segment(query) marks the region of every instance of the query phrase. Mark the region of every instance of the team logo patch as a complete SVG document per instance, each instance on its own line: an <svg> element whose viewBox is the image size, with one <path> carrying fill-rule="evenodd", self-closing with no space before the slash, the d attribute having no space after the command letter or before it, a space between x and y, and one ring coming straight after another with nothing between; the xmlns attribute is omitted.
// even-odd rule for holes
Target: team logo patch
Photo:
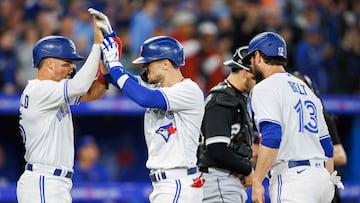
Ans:
<svg viewBox="0 0 360 203"><path fill-rule="evenodd" d="M285 54L284 47L278 47L278 56L283 56L284 58Z"/></svg>
<svg viewBox="0 0 360 203"><path fill-rule="evenodd" d="M162 136L167 143L171 135L175 133L177 129L175 127L174 128L172 123L169 123L169 124L162 126L156 130L156 133Z"/></svg>
<svg viewBox="0 0 360 203"><path fill-rule="evenodd" d="M57 121L61 121L65 116L66 118L66 115L70 114L70 110L67 108L69 107L63 106L61 107L60 107L56 115L56 118L59 120Z"/></svg>

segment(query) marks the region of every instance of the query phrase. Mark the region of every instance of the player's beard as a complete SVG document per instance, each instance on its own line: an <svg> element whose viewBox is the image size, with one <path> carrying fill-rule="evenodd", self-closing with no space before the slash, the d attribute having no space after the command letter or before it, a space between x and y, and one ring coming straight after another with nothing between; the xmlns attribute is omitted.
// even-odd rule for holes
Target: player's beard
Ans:
<svg viewBox="0 0 360 203"><path fill-rule="evenodd" d="M155 74L150 75L150 78L149 75L150 73L147 74L148 78L148 83L151 84L157 84L161 82L159 81L162 81L161 77L162 79L161 75L153 75Z"/></svg>
<svg viewBox="0 0 360 203"><path fill-rule="evenodd" d="M265 79L265 78L262 72L260 72L257 68L253 68L253 73L255 77L256 83L258 83L264 79Z"/></svg>

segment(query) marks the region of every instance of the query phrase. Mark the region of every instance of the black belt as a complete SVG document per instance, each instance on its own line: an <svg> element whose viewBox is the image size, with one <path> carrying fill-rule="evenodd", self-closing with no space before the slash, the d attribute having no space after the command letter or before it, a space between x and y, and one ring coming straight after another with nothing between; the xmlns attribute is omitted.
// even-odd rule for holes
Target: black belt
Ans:
<svg viewBox="0 0 360 203"><path fill-rule="evenodd" d="M160 173L161 177L158 177L158 173L150 174L149 176L151 181L154 182L155 182L166 179L167 177L166 175L166 171L161 171ZM191 175L197 173L197 167L191 167L193 168L188 168L187 171L187 175Z"/></svg>
<svg viewBox="0 0 360 203"><path fill-rule="evenodd" d="M61 176L62 172L62 169L55 169L53 173L53 175L57 176ZM72 179L74 173L69 171L65 174L64 178L65 177L71 179ZM26 166L26 170L33 171L33 165L31 164L27 164Z"/></svg>
<svg viewBox="0 0 360 203"><path fill-rule="evenodd" d="M201 172L208 173L209 171L208 172L208 167L199 167L199 171Z"/></svg>
<svg viewBox="0 0 360 203"><path fill-rule="evenodd" d="M237 177L242 178L244 175L241 174L236 172L231 171L227 169L217 168L220 171L227 173L228 173L228 175L236 176ZM207 167L199 167L199 171L205 173L209 173L209 168ZM217 167L209 167L211 168L215 168Z"/></svg>

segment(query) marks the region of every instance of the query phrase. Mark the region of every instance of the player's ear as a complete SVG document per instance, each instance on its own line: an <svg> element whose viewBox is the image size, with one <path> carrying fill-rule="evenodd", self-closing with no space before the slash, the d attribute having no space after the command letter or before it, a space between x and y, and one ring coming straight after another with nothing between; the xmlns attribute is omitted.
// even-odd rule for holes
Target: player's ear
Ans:
<svg viewBox="0 0 360 203"><path fill-rule="evenodd" d="M44 60L46 66L47 67L52 70L54 67L54 61L50 58L46 58L44 59L45 61Z"/></svg>

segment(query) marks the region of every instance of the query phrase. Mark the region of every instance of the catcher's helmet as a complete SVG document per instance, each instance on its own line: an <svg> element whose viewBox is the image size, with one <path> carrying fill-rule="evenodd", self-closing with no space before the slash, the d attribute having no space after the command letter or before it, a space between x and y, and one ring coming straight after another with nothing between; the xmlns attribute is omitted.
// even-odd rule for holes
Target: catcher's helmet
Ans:
<svg viewBox="0 0 360 203"><path fill-rule="evenodd" d="M309 76L298 71L294 71L292 74L296 77L305 82L305 83L318 97L320 96L320 92L315 82L312 81L312 80Z"/></svg>
<svg viewBox="0 0 360 203"><path fill-rule="evenodd" d="M35 68L39 66L41 60L48 57L61 58L66 59L79 60L83 60L84 58L76 53L76 49L74 44L73 41L67 38L60 36L48 36L39 40L35 45L33 49L33 65Z"/></svg>
<svg viewBox="0 0 360 203"><path fill-rule="evenodd" d="M140 53L140 57L139 57L133 61L132 62L132 63L137 64L142 64L161 59L168 59L170 60L178 66L184 66L185 64L185 60L183 46L175 39L171 37L167 36L156 36L158 37L153 37L145 41L141 47Z"/></svg>
<svg viewBox="0 0 360 203"><path fill-rule="evenodd" d="M237 49L233 55L233 58L230 60L224 62L223 64L231 68L235 68L239 69L241 68L249 71L251 70L251 66L248 64L243 64L242 60L247 54L248 50L248 46L242 46Z"/></svg>
<svg viewBox="0 0 360 203"><path fill-rule="evenodd" d="M245 64L250 64L250 58L253 53L257 50L261 52L267 56L274 57L281 57L285 59L287 59L287 49L285 40L278 34L277 34L273 32L264 32L255 36L249 43L248 54L241 61Z"/></svg>

